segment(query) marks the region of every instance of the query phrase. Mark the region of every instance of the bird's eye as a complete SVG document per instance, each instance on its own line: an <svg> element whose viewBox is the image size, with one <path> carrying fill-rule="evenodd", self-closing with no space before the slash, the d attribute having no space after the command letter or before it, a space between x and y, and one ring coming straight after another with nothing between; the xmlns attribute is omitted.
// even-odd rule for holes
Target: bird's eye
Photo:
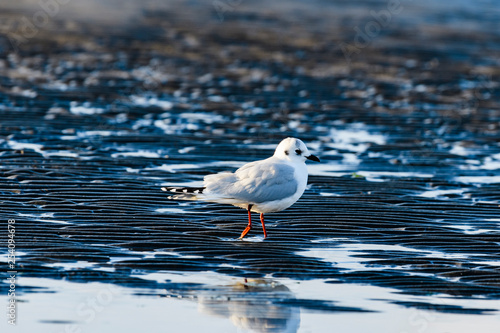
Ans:
<svg viewBox="0 0 500 333"><path fill-rule="evenodd" d="M301 155L302 153L303 152L299 149L295 150L295 151L297 155Z"/></svg>

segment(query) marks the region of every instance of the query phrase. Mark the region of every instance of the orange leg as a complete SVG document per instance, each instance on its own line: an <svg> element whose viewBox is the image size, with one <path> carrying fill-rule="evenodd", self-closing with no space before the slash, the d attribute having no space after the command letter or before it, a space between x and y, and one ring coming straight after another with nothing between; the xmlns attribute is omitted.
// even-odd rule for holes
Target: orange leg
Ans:
<svg viewBox="0 0 500 333"><path fill-rule="evenodd" d="M264 236L265 239L267 236L267 235L264 222L264 215L262 212L260 215L260 218L263 230Z"/></svg>
<svg viewBox="0 0 500 333"><path fill-rule="evenodd" d="M248 224L246 228L244 230L239 238L239 239L243 239L245 236L250 230L252 225L251 224L251 211L252 205L249 205L247 211L248 209Z"/></svg>

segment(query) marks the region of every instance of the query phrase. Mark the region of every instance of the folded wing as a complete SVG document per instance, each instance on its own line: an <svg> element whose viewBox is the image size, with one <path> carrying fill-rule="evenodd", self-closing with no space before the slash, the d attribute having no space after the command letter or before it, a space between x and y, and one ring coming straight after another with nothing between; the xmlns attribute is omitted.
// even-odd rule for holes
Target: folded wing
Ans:
<svg viewBox="0 0 500 333"><path fill-rule="evenodd" d="M204 194L216 198L247 203L259 203L277 200L282 200L295 194L297 190L298 184L294 177L294 168L284 163L276 163L261 161L247 164L239 169L234 173L226 172L205 176L204 181L205 190Z"/></svg>

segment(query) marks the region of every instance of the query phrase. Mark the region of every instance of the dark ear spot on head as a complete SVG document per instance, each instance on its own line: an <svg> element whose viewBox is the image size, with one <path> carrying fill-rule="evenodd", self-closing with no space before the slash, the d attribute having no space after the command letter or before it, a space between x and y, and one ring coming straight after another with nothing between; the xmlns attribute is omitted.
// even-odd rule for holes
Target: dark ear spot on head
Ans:
<svg viewBox="0 0 500 333"><path fill-rule="evenodd" d="M286 153L284 154L288 156L289 155L289 151L287 150L283 151Z"/></svg>

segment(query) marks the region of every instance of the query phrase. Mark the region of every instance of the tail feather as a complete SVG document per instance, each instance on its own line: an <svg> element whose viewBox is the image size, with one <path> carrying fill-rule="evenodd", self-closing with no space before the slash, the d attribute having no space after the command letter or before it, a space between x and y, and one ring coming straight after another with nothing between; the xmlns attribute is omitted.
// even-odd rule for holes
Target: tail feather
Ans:
<svg viewBox="0 0 500 333"><path fill-rule="evenodd" d="M196 200L198 199L197 195L202 194L204 189L206 188L202 187L197 187L199 188L191 187L162 187L161 190L164 191L174 193L180 193L177 195L167 197L170 199L179 200Z"/></svg>

